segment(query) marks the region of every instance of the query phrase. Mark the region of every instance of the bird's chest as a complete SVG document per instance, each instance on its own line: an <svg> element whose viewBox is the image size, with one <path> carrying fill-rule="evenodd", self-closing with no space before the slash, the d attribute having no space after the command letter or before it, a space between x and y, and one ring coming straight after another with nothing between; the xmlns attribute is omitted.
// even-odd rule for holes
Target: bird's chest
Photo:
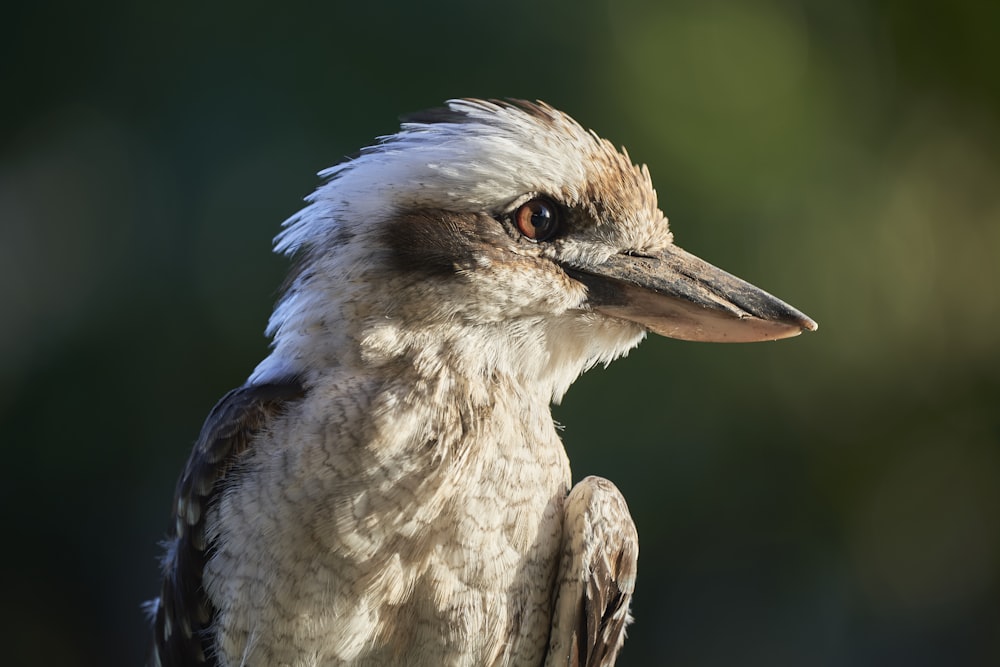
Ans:
<svg viewBox="0 0 1000 667"><path fill-rule="evenodd" d="M479 423L477 429L431 427L417 415L397 415L394 438L379 442L380 431L358 432L356 442L334 441L326 426L297 455L283 453L281 467L296 469L262 485L268 497L244 498L241 507L257 509L258 516L245 515L228 558L222 549L209 565L206 579L223 560L255 583L252 587L218 593L220 640L229 655L243 655L248 649L264 663L303 665L539 665L544 658L551 612L550 606L561 533L562 506L569 480L569 464L546 411L544 418ZM285 518L261 522L259 511ZM268 479L267 465L258 473Z"/></svg>

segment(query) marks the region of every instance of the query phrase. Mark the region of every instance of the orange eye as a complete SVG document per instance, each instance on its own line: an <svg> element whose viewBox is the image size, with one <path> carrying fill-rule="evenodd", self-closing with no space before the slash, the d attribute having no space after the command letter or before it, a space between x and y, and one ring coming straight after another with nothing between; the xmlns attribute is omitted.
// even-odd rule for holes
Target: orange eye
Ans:
<svg viewBox="0 0 1000 667"><path fill-rule="evenodd" d="M552 237L558 230L559 226L558 211L555 205L547 199L537 198L528 201L518 207L514 215L514 221L520 233L527 238L534 241L544 241Z"/></svg>

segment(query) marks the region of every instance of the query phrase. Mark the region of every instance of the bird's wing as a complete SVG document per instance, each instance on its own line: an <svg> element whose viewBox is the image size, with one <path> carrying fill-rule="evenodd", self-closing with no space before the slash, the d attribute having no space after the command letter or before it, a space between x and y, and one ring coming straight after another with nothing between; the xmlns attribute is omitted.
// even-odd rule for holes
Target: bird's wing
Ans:
<svg viewBox="0 0 1000 667"><path fill-rule="evenodd" d="M561 561L555 594L554 611L546 667L613 667L625 636L625 627L631 620L629 608L635 582L638 552L638 536L626 503L619 490L608 480L593 476L583 479L571 491L565 503Z"/></svg>
<svg viewBox="0 0 1000 667"><path fill-rule="evenodd" d="M202 586L202 573L211 548L205 533L205 511L219 494L230 471L252 444L257 434L266 429L287 403L301 397L304 390L296 380L283 382L244 386L229 392L215 406L205 422L176 488L171 532L163 559L163 581L159 599L150 603L151 612L155 614L153 642L148 665L167 667L185 665L214 664L210 638L206 633L214 612Z"/></svg>

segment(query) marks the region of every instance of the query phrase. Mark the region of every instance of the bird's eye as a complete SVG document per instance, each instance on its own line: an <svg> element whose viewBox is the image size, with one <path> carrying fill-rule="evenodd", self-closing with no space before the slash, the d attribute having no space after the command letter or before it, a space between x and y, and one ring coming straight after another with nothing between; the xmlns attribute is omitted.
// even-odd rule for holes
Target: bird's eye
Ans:
<svg viewBox="0 0 1000 667"><path fill-rule="evenodd" d="M527 238L533 241L544 241L549 239L558 231L559 221L558 208L550 201L543 198L536 198L528 201L518 207L514 215L514 221L519 232Z"/></svg>

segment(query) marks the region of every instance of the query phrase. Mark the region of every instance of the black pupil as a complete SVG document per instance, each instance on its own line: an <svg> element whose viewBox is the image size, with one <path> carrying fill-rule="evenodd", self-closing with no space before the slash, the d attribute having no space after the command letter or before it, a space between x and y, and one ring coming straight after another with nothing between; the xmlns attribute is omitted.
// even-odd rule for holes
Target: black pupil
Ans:
<svg viewBox="0 0 1000 667"><path fill-rule="evenodd" d="M544 204L538 203L532 207L531 224L537 230L544 232L552 222L552 211Z"/></svg>

